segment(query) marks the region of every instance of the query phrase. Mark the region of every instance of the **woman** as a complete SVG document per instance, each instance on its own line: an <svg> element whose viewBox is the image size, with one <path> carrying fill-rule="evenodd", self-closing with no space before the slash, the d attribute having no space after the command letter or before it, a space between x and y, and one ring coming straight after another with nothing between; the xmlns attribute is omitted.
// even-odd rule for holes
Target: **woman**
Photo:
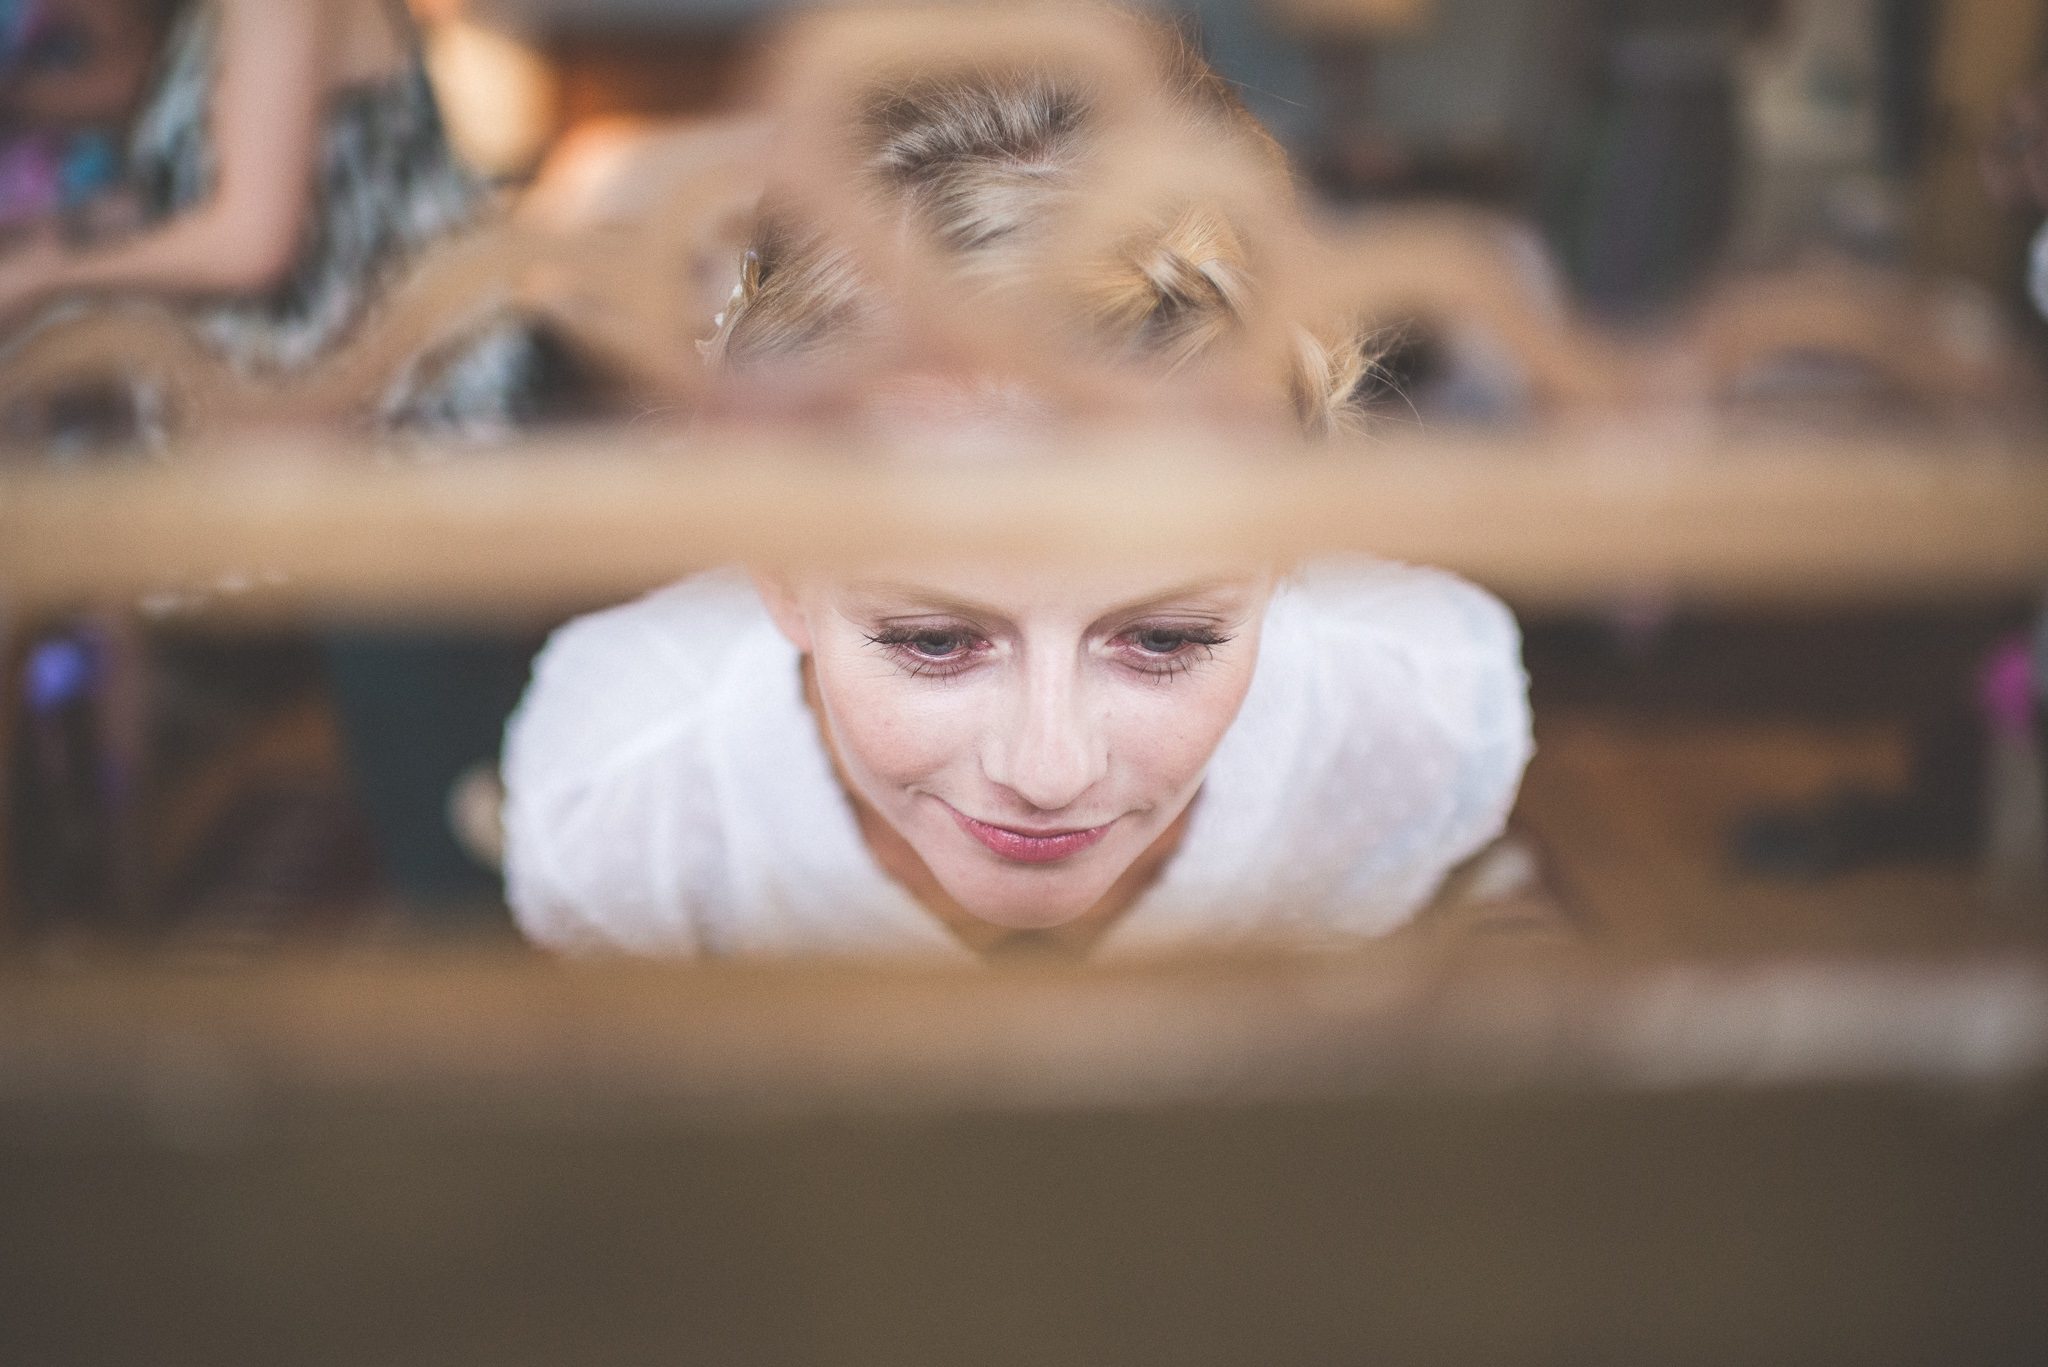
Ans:
<svg viewBox="0 0 2048 1367"><path fill-rule="evenodd" d="M513 909L529 936L553 947L719 955L817 952L987 954L1024 944L1098 954L1279 937L1336 940L1383 933L1413 915L1453 867L1500 833L1530 747L1514 622L1494 599L1446 575L1364 562L1325 567L1287 579L1264 573L932 566L911 561L846 575L708 575L569 626L549 645L507 737L507 875ZM1251 322L1262 288L1246 225L1190 186L1135 231L1127 218L1092 250L1081 229L1104 199L1101 112L1085 87L1044 71L978 72L879 88L858 114L861 203L927 250L940 275L898 295L874 288L853 227L782 204L768 212L710 351L733 393L818 411L822 388L851 416L890 431L994 436L1058 418L1066 402L1045 358L1071 355L1070 380L1112 372L1134 390L1188 375L1263 375L1263 390L1223 419L1248 427L1282 413L1314 432L1341 421L1359 366L1298 329L1264 353ZM1048 328L1031 374L947 366L903 321L950 286L956 313L1031 316ZM1278 158L1210 71L1157 35L1147 38L1171 124L1207 143Z"/></svg>
<svg viewBox="0 0 2048 1367"><path fill-rule="evenodd" d="M315 366L348 337L395 274L433 240L458 229L487 206L485 189L455 158L444 132L403 0L184 0L172 16L154 86L134 124L127 168L140 223L124 234L69 243L52 232L0 257L0 338L81 296L166 297L188 308L194 327L241 370L288 376ZM327 638L326 654L356 782L364 795L387 876L411 902L489 904L497 881L458 846L446 815L451 784L497 750L503 717L525 676L531 649L523 639L359 632ZM364 422L480 438L507 434L531 387L533 349L523 328L507 323L432 366L406 366Z"/></svg>
<svg viewBox="0 0 2048 1367"><path fill-rule="evenodd" d="M155 89L137 119L128 168L143 222L137 232L76 246L48 234L0 258L0 332L28 320L36 308L74 295L154 294L190 301L203 334L241 367L276 373L318 361L360 318L380 286L418 249L467 220L480 208L482 191L450 153L420 60L412 23L400 0L188 0L174 21ZM402 381L387 397L385 417L484 433L502 428L525 381L528 350L520 332L505 328L478 343L423 395Z"/></svg>

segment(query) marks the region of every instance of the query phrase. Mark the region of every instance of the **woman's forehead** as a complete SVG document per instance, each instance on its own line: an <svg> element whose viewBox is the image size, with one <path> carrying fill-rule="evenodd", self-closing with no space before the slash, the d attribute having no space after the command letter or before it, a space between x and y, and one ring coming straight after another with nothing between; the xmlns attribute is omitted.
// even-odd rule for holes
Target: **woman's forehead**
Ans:
<svg viewBox="0 0 2048 1367"><path fill-rule="evenodd" d="M964 562L877 565L855 574L822 581L815 586L839 611L860 614L931 611L1017 619L1040 617L1090 622L1104 616L1153 608L1176 608L1239 615L1259 608L1271 591L1275 576L1261 568L1220 562L1180 561L1122 565L1110 563L1071 566Z"/></svg>
<svg viewBox="0 0 2048 1367"><path fill-rule="evenodd" d="M870 416L885 426L919 432L939 431L968 435L999 436L1041 432L1059 411L1051 395L1017 375L985 373L962 374L907 371L878 379L867 389L866 404Z"/></svg>
<svg viewBox="0 0 2048 1367"><path fill-rule="evenodd" d="M1265 374L1251 376L1214 367L1177 374L1122 366L1108 371L1096 360L1078 362L1065 353L1024 370L906 370L866 379L861 388L861 410L872 434L902 443L903 453L950 459L984 460L1034 452L1077 420L1098 424L1122 421L1234 433L1255 443L1295 430L1285 388Z"/></svg>

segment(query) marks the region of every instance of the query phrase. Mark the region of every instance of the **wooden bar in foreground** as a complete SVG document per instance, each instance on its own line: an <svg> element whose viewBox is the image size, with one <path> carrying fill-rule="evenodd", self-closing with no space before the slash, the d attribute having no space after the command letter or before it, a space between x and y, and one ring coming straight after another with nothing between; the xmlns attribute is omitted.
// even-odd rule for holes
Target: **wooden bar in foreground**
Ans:
<svg viewBox="0 0 2048 1367"><path fill-rule="evenodd" d="M2024 1363L2048 1351L2048 966L2037 957L1612 963L1359 954L1090 969L681 968L460 956L7 970L0 992L0 1361L31 1363L419 1363L549 1367L670 1361L850 1367L1387 1363Z"/></svg>
<svg viewBox="0 0 2048 1367"><path fill-rule="evenodd" d="M0 589L14 605L63 605L178 589L254 586L234 599L249 613L490 616L535 614L619 599L709 565L742 561L849 563L885 554L984 555L1061 560L1195 556L1267 561L1351 551L1445 566L1532 606L1605 602L1624 591L1655 591L1694 601L1783 605L2029 593L2048 582L2048 441L1992 433L1745 437L1648 420L1636 426L1398 437L1351 449L1244 454L1167 432L1103 433L1032 460L923 459L787 438L702 438L685 447L626 434L563 438L411 468L372 468L355 447L240 448L151 467L0 474Z"/></svg>

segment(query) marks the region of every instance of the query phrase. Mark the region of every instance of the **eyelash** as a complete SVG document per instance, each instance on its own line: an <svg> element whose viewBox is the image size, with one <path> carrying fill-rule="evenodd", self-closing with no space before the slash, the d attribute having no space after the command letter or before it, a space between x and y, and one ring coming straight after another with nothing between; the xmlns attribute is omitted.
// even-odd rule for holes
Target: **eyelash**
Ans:
<svg viewBox="0 0 2048 1367"><path fill-rule="evenodd" d="M972 666L974 654L988 643L961 628L887 628L865 636L866 641L886 651L892 659L914 677L943 679L955 677ZM1208 628L1151 627L1128 630L1117 639L1145 636L1171 637L1176 643L1169 652L1138 651L1151 664L1126 664L1135 671L1161 681L1190 670L1232 638ZM917 642L935 639L963 641L947 658L937 659L913 649Z"/></svg>
<svg viewBox="0 0 2048 1367"><path fill-rule="evenodd" d="M950 678L962 672L971 665L972 646L963 646L958 659L933 659L912 649L913 643L926 638L956 638L970 642L979 641L964 630L932 628L886 628L865 637L868 642L885 650L895 662L913 676L923 678Z"/></svg>
<svg viewBox="0 0 2048 1367"><path fill-rule="evenodd" d="M1156 627L1135 629L1122 634L1122 638L1155 635L1173 638L1177 644L1167 653L1142 652L1154 663L1134 667L1160 681L1188 672L1211 657L1215 649L1227 643L1232 638L1213 629L1197 627L1176 628Z"/></svg>

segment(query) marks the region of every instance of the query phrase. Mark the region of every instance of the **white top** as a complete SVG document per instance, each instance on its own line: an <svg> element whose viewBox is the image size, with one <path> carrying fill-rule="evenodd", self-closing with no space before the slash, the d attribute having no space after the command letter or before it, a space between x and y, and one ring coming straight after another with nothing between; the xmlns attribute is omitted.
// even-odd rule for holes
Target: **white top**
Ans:
<svg viewBox="0 0 2048 1367"><path fill-rule="evenodd" d="M564 626L541 653L527 694L509 723L504 768L508 899L528 937L556 949L723 955L835 953L969 957L967 949L883 871L866 848L801 691L799 660L741 574L719 571ZM1155 882L1099 941L1096 956L1280 937L1377 936L1407 920L1431 897L1447 872L1500 833L1533 746L1517 628L1508 610L1489 594L1443 572L1352 560L1318 567L1290 581L1272 600L1248 697L1212 760L1181 843Z"/></svg>

